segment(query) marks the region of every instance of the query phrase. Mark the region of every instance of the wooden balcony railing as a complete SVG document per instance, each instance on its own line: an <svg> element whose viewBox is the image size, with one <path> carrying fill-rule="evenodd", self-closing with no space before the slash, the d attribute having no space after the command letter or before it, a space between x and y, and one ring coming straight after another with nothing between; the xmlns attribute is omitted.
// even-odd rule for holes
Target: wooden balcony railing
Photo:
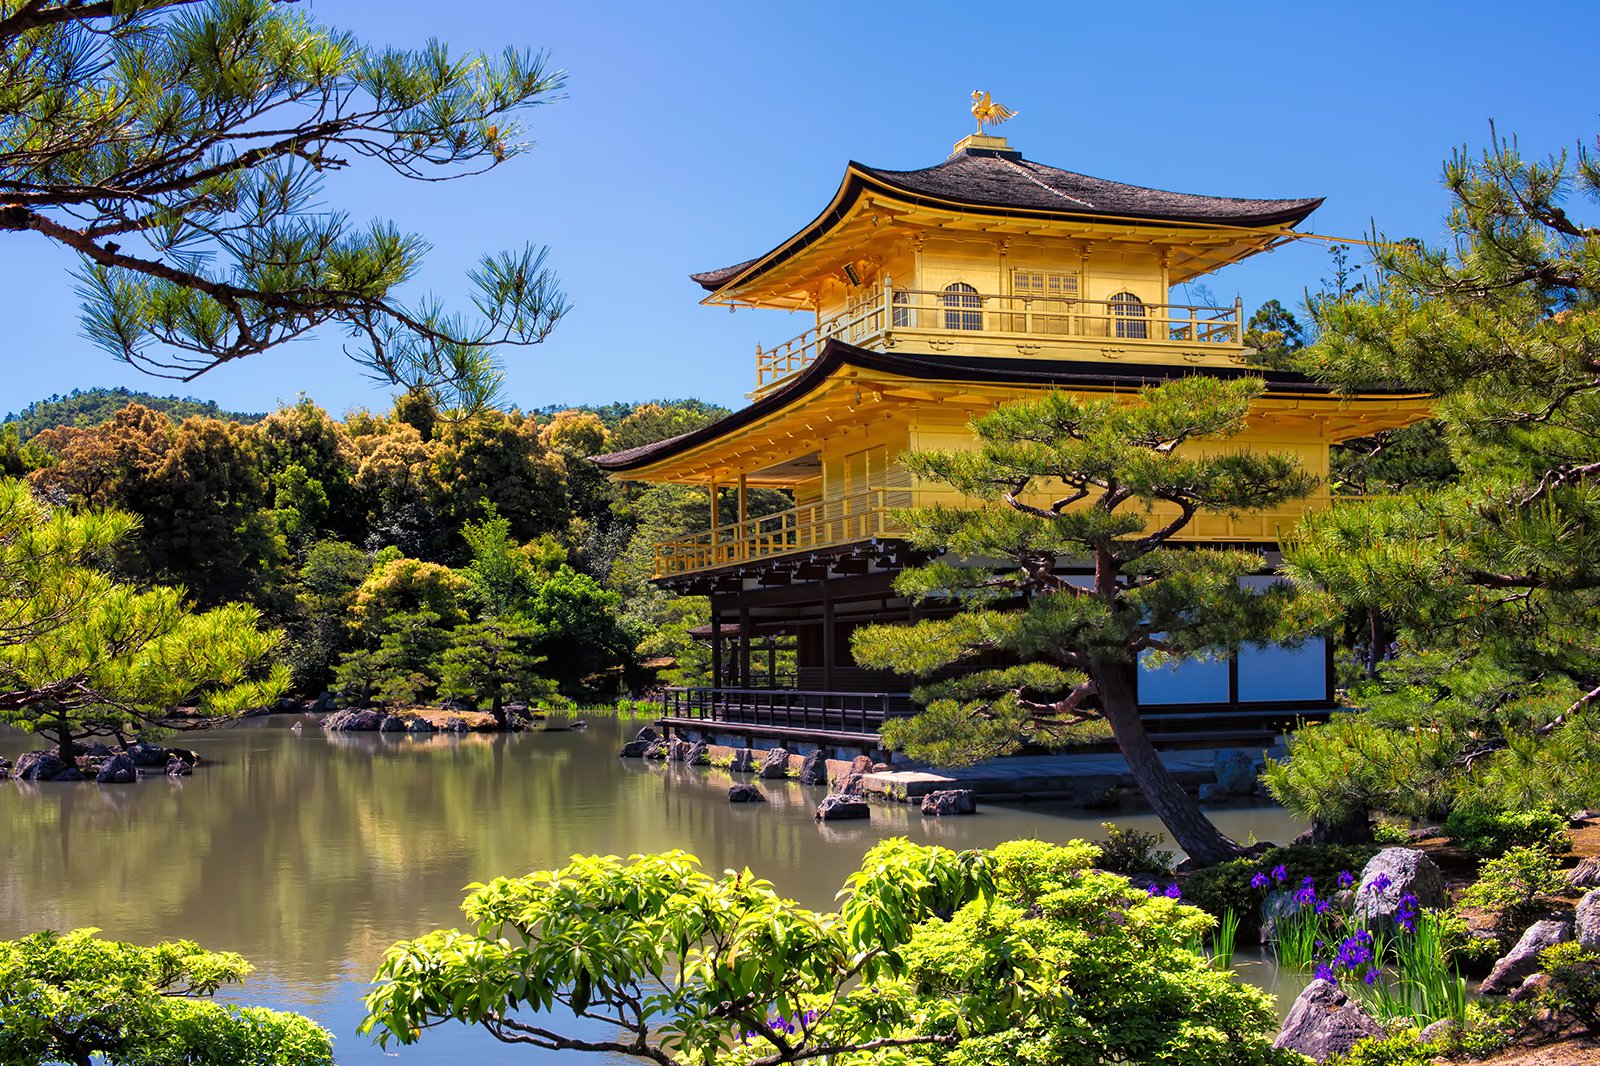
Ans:
<svg viewBox="0 0 1600 1066"><path fill-rule="evenodd" d="M1237 299L1232 307L1145 303L1129 298L1104 301L1032 295L1002 295L942 290L897 289L885 280L880 297L769 349L757 348L757 393L811 364L827 341L836 338L865 348L890 342L896 335L927 340L933 348L965 338L1002 341L1042 351L1052 345L1082 348L1087 342L1103 346L1181 345L1230 356L1243 346L1243 306Z"/></svg>
<svg viewBox="0 0 1600 1066"><path fill-rule="evenodd" d="M904 693L838 692L764 689L674 688L663 690L662 717L669 719L781 730L795 733L816 732L870 735L878 734L886 718L911 713L910 697Z"/></svg>
<svg viewBox="0 0 1600 1066"><path fill-rule="evenodd" d="M911 505L909 485L874 488L848 496L797 506L788 510L736 522L656 545L655 576L665 578L778 555L842 545L903 531L894 518L894 511Z"/></svg>

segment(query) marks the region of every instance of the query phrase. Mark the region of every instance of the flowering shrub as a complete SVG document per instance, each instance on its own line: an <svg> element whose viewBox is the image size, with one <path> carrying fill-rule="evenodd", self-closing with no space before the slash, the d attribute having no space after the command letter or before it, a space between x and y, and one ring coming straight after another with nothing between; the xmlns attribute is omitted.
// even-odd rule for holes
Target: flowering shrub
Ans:
<svg viewBox="0 0 1600 1066"><path fill-rule="evenodd" d="M1295 845L1270 849L1258 856L1237 859L1200 870L1184 880L1184 899L1219 918L1229 910L1235 911L1249 928L1253 929L1258 919L1262 889L1269 885L1274 888L1298 885L1309 875L1320 885L1331 885L1340 871L1360 870L1378 849L1372 846ZM1272 881L1272 871L1281 865L1284 873L1283 882Z"/></svg>

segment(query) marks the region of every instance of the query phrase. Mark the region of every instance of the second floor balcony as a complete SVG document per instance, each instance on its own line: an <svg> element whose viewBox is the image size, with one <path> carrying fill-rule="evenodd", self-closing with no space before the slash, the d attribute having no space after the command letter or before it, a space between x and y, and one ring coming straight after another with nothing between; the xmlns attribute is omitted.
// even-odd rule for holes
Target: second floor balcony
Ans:
<svg viewBox="0 0 1600 1066"><path fill-rule="evenodd" d="M939 290L895 288L887 279L872 297L772 348L757 347L757 388L751 395L758 397L814 361L827 341L835 339L865 348L896 348L992 356L1173 362L1239 361L1244 351L1242 305L1237 299L1231 307L1146 303L1126 291L1101 301L1051 295L988 294L958 282Z"/></svg>

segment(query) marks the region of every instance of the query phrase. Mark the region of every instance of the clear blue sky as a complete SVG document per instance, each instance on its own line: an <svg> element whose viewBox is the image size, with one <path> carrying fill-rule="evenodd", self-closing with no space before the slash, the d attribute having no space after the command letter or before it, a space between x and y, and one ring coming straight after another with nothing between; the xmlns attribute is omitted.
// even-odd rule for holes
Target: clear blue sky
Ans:
<svg viewBox="0 0 1600 1066"><path fill-rule="evenodd" d="M629 4L592 0L545 5L507 0L308 0L311 15L377 43L413 46L436 34L460 48L496 50L507 43L544 48L570 75L566 98L529 116L536 148L485 177L417 185L368 169L337 175L326 198L359 216L386 215L434 243L424 284L447 299L462 294L461 276L481 251L546 243L575 308L543 346L510 352L509 400L523 406L695 395L736 407L753 383L753 350L800 332L800 316L705 309L687 275L762 253L810 220L834 192L847 159L898 169L936 164L970 128L969 92L982 87L1021 113L1001 131L1030 159L1117 180L1193 192L1254 197L1327 196L1308 226L1321 233L1361 235L1372 221L1387 234L1438 238L1444 229L1440 163L1454 145L1484 145L1490 119L1541 154L1600 134L1600 97L1587 51L1600 36L1600 5L1591 1L1530 4L1413 2L1144 4L988 3ZM120 384L210 397L234 409L264 409L303 390L335 412L389 402L342 354L338 334L298 343L175 386L125 368L80 338L68 257L31 234L0 237L6 378L0 412L73 387ZM1325 250L1305 241L1206 279L1220 299L1293 301L1328 271Z"/></svg>

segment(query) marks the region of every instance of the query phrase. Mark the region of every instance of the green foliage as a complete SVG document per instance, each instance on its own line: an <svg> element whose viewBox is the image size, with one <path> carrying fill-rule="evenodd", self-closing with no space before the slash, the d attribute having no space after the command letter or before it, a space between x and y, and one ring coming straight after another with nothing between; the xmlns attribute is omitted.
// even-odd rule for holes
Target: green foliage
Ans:
<svg viewBox="0 0 1600 1066"><path fill-rule="evenodd" d="M1519 929L1542 908L1537 898L1542 894L1562 891L1568 884L1554 858L1542 849L1530 847L1514 847L1499 857L1486 861L1479 870L1477 879L1463 891L1461 898L1463 904L1484 909L1498 915L1502 927Z"/></svg>
<svg viewBox="0 0 1600 1066"><path fill-rule="evenodd" d="M40 1066L59 1062L88 1065L92 1058L111 1064L186 1064L190 1066L314 1066L333 1063L331 1034L304 1016L258 1008L223 1005L210 1000L221 986L240 982L252 969L239 955L206 951L190 941L165 942L150 948L98 939L93 928L64 933L44 932L0 943L0 1060L15 1066Z"/></svg>
<svg viewBox="0 0 1600 1066"><path fill-rule="evenodd" d="M1336 565L1310 577L1349 618L1371 618L1400 651L1356 698L1368 710L1348 728L1309 737L1286 768L1269 776L1275 791L1297 813L1320 803L1349 811L1365 805L1438 818L1462 802L1490 810L1555 809L1559 814L1600 800L1600 748L1590 704L1600 690L1600 647L1593 621L1600 595L1594 576L1599 555L1600 379L1593 346L1600 314L1600 231L1580 218L1600 200L1600 160L1586 149L1541 160L1523 156L1514 140L1496 140L1481 156L1458 151L1445 165L1450 234L1441 247L1410 239L1379 241L1372 278L1358 291L1346 284L1312 302L1320 337L1308 356L1325 378L1346 392L1374 387L1436 396L1437 424L1373 442L1371 461L1343 474L1356 490L1405 492L1405 499L1352 502L1311 527L1291 550L1344 556L1334 532L1372 529L1343 581ZM1318 793L1343 765L1355 785L1326 801Z"/></svg>
<svg viewBox="0 0 1600 1066"><path fill-rule="evenodd" d="M1550 810L1493 811L1471 806L1457 806L1443 823L1443 831L1468 852L1483 858L1499 857L1515 846L1537 848L1553 855L1565 853L1571 847L1571 837L1567 830L1567 818Z"/></svg>
<svg viewBox="0 0 1600 1066"><path fill-rule="evenodd" d="M1277 370L1296 369L1296 355L1305 347L1305 332L1295 315L1275 299L1269 299L1253 313L1246 326L1244 341L1247 350L1247 361L1250 365Z"/></svg>
<svg viewBox="0 0 1600 1066"><path fill-rule="evenodd" d="M301 691L319 692L331 683L333 666L350 647L352 636L348 625L349 613L359 588L371 571L374 561L352 544L325 539L307 549L298 577L294 614L289 626L290 643L288 654L296 685Z"/></svg>
<svg viewBox="0 0 1600 1066"><path fill-rule="evenodd" d="M112 513L74 514L42 505L20 481L0 481L0 616L7 620L0 634L0 718L21 729L52 735L66 759L73 740L91 736L116 736L129 727L158 728L173 707L191 702L203 717L228 717L275 701L289 684L288 670L273 663L282 635L259 628L260 612L237 603L198 613L191 609L182 590L163 586L139 588L115 580L99 565L136 526L129 516Z"/></svg>
<svg viewBox="0 0 1600 1066"><path fill-rule="evenodd" d="M1544 949L1539 958L1540 971L1549 976L1550 982L1538 995L1540 1005L1556 1012L1559 1016L1577 1023L1593 1033L1600 1033L1600 953L1584 947L1574 940Z"/></svg>
<svg viewBox="0 0 1600 1066"><path fill-rule="evenodd" d="M1116 873L1168 873L1173 869L1175 857L1174 852L1159 850L1166 837L1158 833L1149 833L1131 828L1124 828L1108 822L1100 824L1107 837L1098 844L1100 851L1099 868Z"/></svg>
<svg viewBox="0 0 1600 1066"><path fill-rule="evenodd" d="M1432 1066L1438 1056L1437 1048L1430 1046L1426 1048L1418 1043L1415 1031L1408 1032L1379 1039L1369 1037L1359 1042L1346 1054L1329 1060L1335 1066Z"/></svg>
<svg viewBox="0 0 1600 1066"><path fill-rule="evenodd" d="M1340 872L1358 873L1379 849L1369 845L1292 845L1267 849L1258 855L1236 859L1198 871L1188 876L1183 883L1184 898L1216 917L1232 909L1241 915L1246 928L1254 928L1259 920L1260 892L1250 884L1256 874L1283 866L1286 874L1283 884L1296 888L1307 876L1324 888L1335 883Z"/></svg>
<svg viewBox="0 0 1600 1066"><path fill-rule="evenodd" d="M45 430L63 427L94 427L110 420L117 412L131 404L137 404L179 421L192 415L249 424L260 421L265 415L224 411L213 401L200 400L193 397L159 396L122 387L96 387L88 389L74 389L66 395L53 395L47 399L34 401L18 411L5 415L4 423L13 428L24 443Z"/></svg>
<svg viewBox="0 0 1600 1066"><path fill-rule="evenodd" d="M1372 824L1372 839L1377 843L1383 845L1404 845L1410 842L1410 829L1405 823L1385 820L1380 820Z"/></svg>
<svg viewBox="0 0 1600 1066"><path fill-rule="evenodd" d="M1237 435L1265 383L1257 379L1223 380L1194 376L1143 389L1134 399L1085 399L1061 393L1002 406L972 421L977 450L910 454L901 461L919 478L943 482L982 506L924 508L903 516L910 541L920 549L950 553L948 560L903 572L895 587L913 601L954 602L963 613L906 626L863 626L852 634L853 655L859 665L928 677L946 666L982 655L1024 667L985 669L952 682L929 682L917 693L927 706L919 720L890 729L890 738L918 756L958 764L1013 750L1022 742L1053 744L1055 731L1103 716L1146 795L1178 844L1198 863L1218 862L1239 850L1201 816L1193 800L1164 772L1137 720L1136 685L1140 660L1177 662L1230 655L1239 645L1297 637L1290 590L1282 584L1257 592L1243 581L1264 569L1260 556L1245 552L1168 545L1200 513L1243 513L1304 496L1316 483L1292 456L1251 451L1206 454L1185 445ZM1073 582L1067 570L1091 560L1093 583ZM961 558L999 560L993 568L960 567Z"/></svg>
<svg viewBox="0 0 1600 1066"><path fill-rule="evenodd" d="M554 98L564 79L540 55L509 49L499 56L454 55L438 40L415 52L367 47L350 35L318 24L304 9L265 0L226 0L197 6L177 0L148 0L130 5L77 5L8 21L0 47L0 80L13 90L0 100L0 184L23 189L0 217L0 231L32 232L80 254L85 333L117 358L163 376L188 378L330 325L346 333L348 350L378 379L443 394L448 407L478 409L498 388L497 346L537 344L564 314L565 302L539 248L484 256L469 274L474 314L450 312L428 295L405 298L403 288L420 271L428 243L382 219L362 222L324 205L324 175L361 158L404 177L439 179L486 170L527 148L519 118L529 106Z"/></svg>
<svg viewBox="0 0 1600 1066"><path fill-rule="evenodd" d="M1107 1061L1288 1064L1298 1059L1269 1047L1276 1020L1263 993L1237 984L1185 946L1212 924L1202 913L1174 901L1130 890L1125 879L1088 869L1098 853L1092 845L1013 842L984 856L887 840L874 847L841 892L838 912L815 913L784 899L746 870L708 878L683 854L576 859L565 869L476 887L463 906L473 931L439 931L392 947L378 973L363 1029L386 1042L412 1043L443 1020L483 1025L504 1040L667 1061L744 1065L825 1057L836 1066L972 1066L999 1061L1087 1066ZM558 1018L567 1011L614 1027L582 1044L560 1032Z"/></svg>
<svg viewBox="0 0 1600 1066"><path fill-rule="evenodd" d="M534 628L533 651L545 659L547 676L558 682L563 692L574 697L608 689L614 691L621 678L604 676L605 669L625 656L629 644L616 619L619 598L590 577L563 565L540 586L523 614Z"/></svg>
<svg viewBox="0 0 1600 1066"><path fill-rule="evenodd" d="M537 670L543 659L525 651L538 630L532 624L515 618L493 617L456 627L450 634L448 647L443 650L439 667L439 692L441 696L465 699L475 704L487 704L503 729L508 723L502 706L509 699L521 697L532 703L554 694L554 684L539 677Z"/></svg>

